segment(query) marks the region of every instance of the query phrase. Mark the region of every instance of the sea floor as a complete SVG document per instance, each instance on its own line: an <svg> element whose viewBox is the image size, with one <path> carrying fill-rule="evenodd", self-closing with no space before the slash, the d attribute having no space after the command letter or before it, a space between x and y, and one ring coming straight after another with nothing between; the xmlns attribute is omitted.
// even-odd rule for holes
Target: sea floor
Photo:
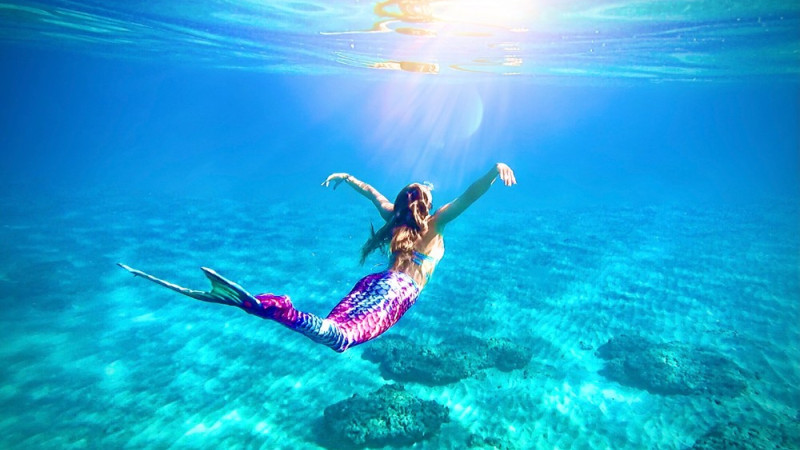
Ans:
<svg viewBox="0 0 800 450"><path fill-rule="evenodd" d="M776 447L800 448L790 430L800 421L800 212L795 202L764 205L714 206L591 207L586 209L493 211L491 215L468 212L447 230L447 254L415 306L387 335L405 336L430 346L456 335L503 338L531 345L531 359L526 368L504 372L493 367L447 385L404 384L407 392L448 407L450 422L414 448L615 448L690 448L714 430L745 430L741 444L759 449L768 440ZM362 275L381 269L379 257L358 266L358 252L376 215L368 203L351 205L352 199L321 202L286 199L277 203L70 193L55 197L21 196L0 198L0 329L0 448L325 448L323 412L331 404L376 390L387 383L377 365L360 356L369 343L338 354L280 326L229 307L197 302L132 276L115 265L118 261L187 287L207 289L200 266L210 267L254 293L272 292L290 295L298 308L325 315ZM712 386L693 386L690 393L660 393L644 388L649 380L623 383L609 378L597 349L621 335L635 335L656 344L677 343L687 350L711 351L740 368L746 388L726 395Z"/></svg>

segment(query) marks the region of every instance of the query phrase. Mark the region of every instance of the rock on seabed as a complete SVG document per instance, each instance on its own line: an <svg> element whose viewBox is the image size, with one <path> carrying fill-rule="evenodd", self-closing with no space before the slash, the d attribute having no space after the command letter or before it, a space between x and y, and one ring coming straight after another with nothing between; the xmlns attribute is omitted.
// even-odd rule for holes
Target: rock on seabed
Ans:
<svg viewBox="0 0 800 450"><path fill-rule="evenodd" d="M745 371L730 359L710 349L694 347L678 342L656 343L639 336L621 335L611 339L605 344L598 348L597 355L606 361L605 367L599 372L610 379L631 387L643 389L655 394L668 395L683 395L702 394L732 397L739 395L747 386Z"/></svg>
<svg viewBox="0 0 800 450"><path fill-rule="evenodd" d="M401 382L415 382L433 386L452 383L471 376L481 370L493 367L506 372L525 367L531 361L531 350L525 346L517 344L506 339L496 338L485 340L470 336L460 336L433 346L420 344L411 339L401 336L388 336L372 342L363 352L363 358L378 363L383 377Z"/></svg>
<svg viewBox="0 0 800 450"><path fill-rule="evenodd" d="M449 422L449 409L435 401L423 400L407 392L402 385L389 384L382 387L378 390L365 396L356 394L347 399L329 406L325 409L323 420L329 439L344 448L358 448L392 446L408 446L427 439L436 434L443 423Z"/></svg>

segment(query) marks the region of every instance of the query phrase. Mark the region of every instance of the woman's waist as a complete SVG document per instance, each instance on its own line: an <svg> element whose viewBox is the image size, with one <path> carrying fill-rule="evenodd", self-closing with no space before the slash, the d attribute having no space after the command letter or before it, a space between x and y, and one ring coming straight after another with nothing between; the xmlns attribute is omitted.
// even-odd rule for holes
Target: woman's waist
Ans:
<svg viewBox="0 0 800 450"><path fill-rule="evenodd" d="M428 272L421 266L412 264L394 263L388 270L388 271L397 273L412 280L417 288L421 290L428 282L433 272L433 267Z"/></svg>

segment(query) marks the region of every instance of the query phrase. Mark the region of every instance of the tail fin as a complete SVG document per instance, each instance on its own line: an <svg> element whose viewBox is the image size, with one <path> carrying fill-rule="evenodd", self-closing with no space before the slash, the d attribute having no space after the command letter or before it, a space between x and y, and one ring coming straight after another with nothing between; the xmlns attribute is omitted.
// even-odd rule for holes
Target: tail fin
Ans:
<svg viewBox="0 0 800 450"><path fill-rule="evenodd" d="M146 273L130 267L121 263L117 263L117 265L133 274L147 279L155 283L177 292L195 299L207 302L238 306L242 306L247 302L258 305L259 301L237 284L224 278L211 269L203 267L202 269L206 276L211 281L212 287L210 292L188 289L155 277Z"/></svg>

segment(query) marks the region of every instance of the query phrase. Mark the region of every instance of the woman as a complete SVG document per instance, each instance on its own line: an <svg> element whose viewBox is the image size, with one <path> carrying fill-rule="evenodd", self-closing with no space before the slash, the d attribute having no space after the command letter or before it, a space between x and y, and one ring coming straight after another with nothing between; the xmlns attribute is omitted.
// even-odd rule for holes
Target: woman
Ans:
<svg viewBox="0 0 800 450"><path fill-rule="evenodd" d="M393 204L371 186L345 173L333 173L321 185L336 188L343 182L351 186L375 205L386 223L366 241L362 249L361 259L362 263L371 252L388 244L391 252L389 268L382 272L371 274L360 280L348 295L337 304L325 319L295 309L288 296L265 294L253 296L236 284L222 277L211 269L201 268L212 283L212 290L208 292L186 289L124 265L118 265L134 274L198 300L236 306L251 314L276 321L340 352L375 338L396 323L415 302L444 253L443 231L447 224L457 217L476 200L484 194L499 176L507 187L517 183L513 172L506 164L498 163L466 190L460 197L431 214L432 191L423 184L414 183L401 190Z"/></svg>

